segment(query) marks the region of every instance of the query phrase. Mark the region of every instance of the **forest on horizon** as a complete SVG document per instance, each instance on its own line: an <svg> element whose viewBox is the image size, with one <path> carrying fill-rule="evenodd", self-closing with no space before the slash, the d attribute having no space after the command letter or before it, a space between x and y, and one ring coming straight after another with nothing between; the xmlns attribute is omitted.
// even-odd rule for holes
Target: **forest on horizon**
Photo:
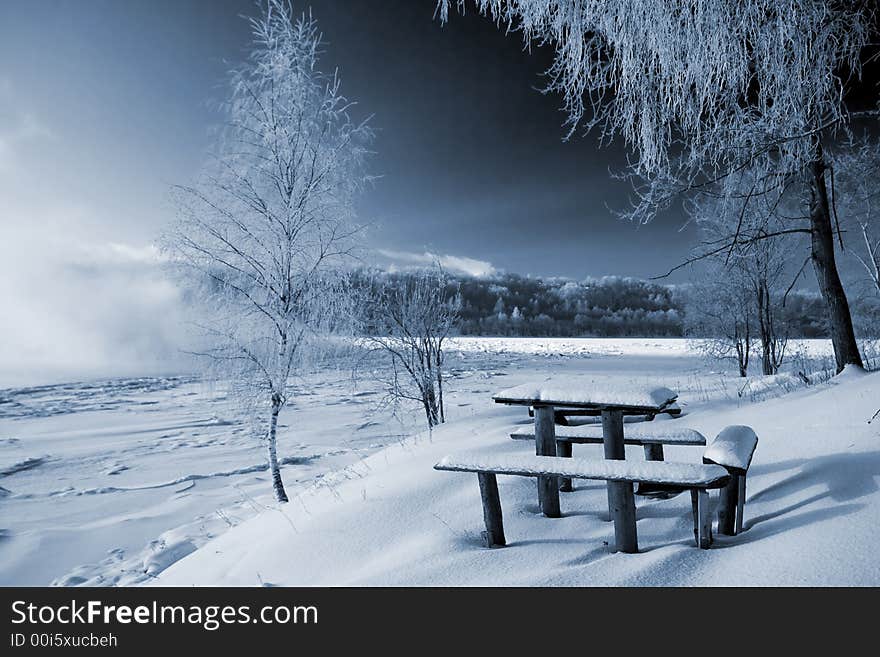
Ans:
<svg viewBox="0 0 880 657"><path fill-rule="evenodd" d="M705 337L689 326L687 320L693 287L689 284L665 284L631 277L609 276L577 280L561 277L544 278L508 273L477 277L447 272L447 294L460 294L461 305L458 315L457 332L462 335L485 336L566 337ZM792 338L828 338L828 327L822 312L822 299L817 293L805 290L790 290L783 303L779 300L785 332ZM380 278L383 285L399 286L413 276L413 272L370 272L362 270L355 274L356 278ZM870 326L877 310L870 307L860 323Z"/></svg>

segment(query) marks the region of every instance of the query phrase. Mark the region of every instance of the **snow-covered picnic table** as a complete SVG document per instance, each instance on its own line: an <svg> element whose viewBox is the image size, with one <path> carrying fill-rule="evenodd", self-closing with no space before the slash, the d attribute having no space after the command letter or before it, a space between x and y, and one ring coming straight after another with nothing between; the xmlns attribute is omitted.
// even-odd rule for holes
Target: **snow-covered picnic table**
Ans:
<svg viewBox="0 0 880 657"><path fill-rule="evenodd" d="M503 390L492 396L497 403L537 406L555 406L593 410L619 410L628 414L646 415L660 412L677 399L677 393L666 387L635 384L614 384L596 381L587 377L567 376L554 378L539 382L531 382Z"/></svg>
<svg viewBox="0 0 880 657"><path fill-rule="evenodd" d="M625 460L623 415L656 415L675 402L677 393L666 387L635 384L610 384L585 377L570 376L552 378L538 382L531 382L500 391L492 396L496 403L534 407L536 455L556 456L555 407L594 410L602 415L604 455L606 459ZM615 534L618 540L618 549L627 552L637 551L634 515L631 519L625 510L633 508L633 490L630 484L608 480L607 485L610 512L615 523ZM560 517L558 481L556 477L538 477L539 498L543 513L549 517Z"/></svg>

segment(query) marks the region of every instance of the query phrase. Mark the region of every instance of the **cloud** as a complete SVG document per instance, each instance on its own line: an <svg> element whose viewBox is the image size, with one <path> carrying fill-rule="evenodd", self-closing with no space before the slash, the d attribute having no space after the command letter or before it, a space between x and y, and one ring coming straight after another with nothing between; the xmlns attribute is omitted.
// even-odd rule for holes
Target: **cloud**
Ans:
<svg viewBox="0 0 880 657"><path fill-rule="evenodd" d="M102 240L100 233L90 229L87 216L71 210L40 216L40 221L17 222L13 239L0 241L0 371L0 387L51 380L188 371L193 364L181 355L180 348L186 343L186 314L179 290L165 275L161 255L154 245Z"/></svg>
<svg viewBox="0 0 880 657"><path fill-rule="evenodd" d="M154 266L166 261L167 257L161 253L158 247L153 244L136 245L111 241L104 243L79 243L71 253L72 261L79 264L97 265L102 267L115 266L125 267L135 265Z"/></svg>
<svg viewBox="0 0 880 657"><path fill-rule="evenodd" d="M493 275L497 271L490 262L463 256L449 255L440 255L426 251L421 253L382 249L378 249L377 254L390 262L386 264L392 268L409 268L428 267L437 262L448 271L476 277L483 277Z"/></svg>

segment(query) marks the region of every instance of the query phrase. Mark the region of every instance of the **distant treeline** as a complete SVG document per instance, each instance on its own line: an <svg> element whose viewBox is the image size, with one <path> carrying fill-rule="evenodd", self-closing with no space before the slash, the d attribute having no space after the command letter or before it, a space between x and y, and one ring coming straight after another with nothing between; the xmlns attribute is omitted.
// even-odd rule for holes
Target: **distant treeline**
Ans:
<svg viewBox="0 0 880 657"><path fill-rule="evenodd" d="M689 287L685 285L665 285L634 278L611 276L576 281L562 278L545 279L508 274L477 278L450 274L448 278L449 292L461 294L461 305L458 332L463 335L559 337L681 337L684 333L684 321ZM786 298L783 313L790 337L828 337L822 302L818 295L793 290ZM400 285L409 273L371 273L359 272L358 277L379 277L383 285Z"/></svg>

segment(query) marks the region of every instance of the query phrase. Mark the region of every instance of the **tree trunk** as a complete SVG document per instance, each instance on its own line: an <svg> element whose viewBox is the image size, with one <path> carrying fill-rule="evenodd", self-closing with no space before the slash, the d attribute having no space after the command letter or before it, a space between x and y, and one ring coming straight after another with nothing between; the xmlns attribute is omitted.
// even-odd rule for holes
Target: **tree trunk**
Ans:
<svg viewBox="0 0 880 657"><path fill-rule="evenodd" d="M436 377L438 389L438 398L439 420L440 423L445 423L445 412L443 394L442 358L442 356L438 349L438 353L436 361Z"/></svg>
<svg viewBox="0 0 880 657"><path fill-rule="evenodd" d="M735 336L735 345L737 356L737 360L740 377L744 378L748 376L748 371L750 344L750 334L746 326L744 339L741 335L737 326L734 330Z"/></svg>
<svg viewBox="0 0 880 657"><path fill-rule="evenodd" d="M763 281L757 285L756 293L757 295L757 306L759 322L759 327L762 355L762 374L769 375L775 374L774 360L772 356L772 348L774 338L772 324L772 309L770 305L771 302L767 283Z"/></svg>
<svg viewBox="0 0 880 657"><path fill-rule="evenodd" d="M432 380L429 380L424 388L422 392L423 398L423 405L426 413L426 417L429 429L431 429L439 424L437 405L435 393Z"/></svg>
<svg viewBox="0 0 880 657"><path fill-rule="evenodd" d="M740 377L747 377L747 364L745 363L745 359L744 350L741 342L737 341L736 345L737 359Z"/></svg>
<svg viewBox="0 0 880 657"><path fill-rule="evenodd" d="M282 401L279 395L274 394L272 398L272 406L270 424L267 439L267 451L274 492L277 501L285 503L289 501L282 481L278 459L276 446L277 424L278 416L282 405Z"/></svg>
<svg viewBox="0 0 880 657"><path fill-rule="evenodd" d="M837 372L841 372L846 364L863 365L855 336L848 301L840 279L835 259L833 229L825 177L826 166L821 144L817 138L815 142L816 156L810 167L808 181L810 194L811 250L812 262L816 273L820 292L827 306L832 341L836 360Z"/></svg>

